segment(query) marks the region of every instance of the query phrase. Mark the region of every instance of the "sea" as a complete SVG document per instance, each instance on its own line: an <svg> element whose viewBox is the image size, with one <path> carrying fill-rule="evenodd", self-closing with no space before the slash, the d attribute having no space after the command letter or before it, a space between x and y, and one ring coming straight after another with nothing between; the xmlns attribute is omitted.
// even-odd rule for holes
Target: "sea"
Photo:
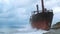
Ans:
<svg viewBox="0 0 60 34"><path fill-rule="evenodd" d="M6 26L0 27L0 34L42 34L47 32L49 31L40 30L42 29L38 30L35 28L34 29L30 26L32 25L22 25L21 27L15 26L8 26L10 27Z"/></svg>

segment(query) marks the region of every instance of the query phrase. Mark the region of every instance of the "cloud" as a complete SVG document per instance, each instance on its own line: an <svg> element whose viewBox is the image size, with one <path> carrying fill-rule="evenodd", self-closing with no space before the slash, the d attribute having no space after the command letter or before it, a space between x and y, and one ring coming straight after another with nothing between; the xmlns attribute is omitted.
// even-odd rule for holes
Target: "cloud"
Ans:
<svg viewBox="0 0 60 34"><path fill-rule="evenodd" d="M26 9L24 8L17 8L15 11L14 9L16 17L19 19L27 19L28 15L26 13Z"/></svg>
<svg viewBox="0 0 60 34"><path fill-rule="evenodd" d="M1 0L2 3L0 5L1 5L0 9L1 7L0 12L1 12L0 15L5 16L3 17L9 16L10 13L14 13L13 14L18 11L19 13L23 11L20 10L19 12L19 9L14 12L10 12L16 9L20 6L25 6L26 5L27 6L32 3L34 2L32 1L36 2L34 0L30 1L32 0ZM25 16L26 16L28 15L23 15ZM22 14L20 14L21 15L22 17ZM24 10L24 9L23 8L23 10Z"/></svg>
<svg viewBox="0 0 60 34"><path fill-rule="evenodd" d="M23 9L16 8L12 6L16 6L17 5L17 6L21 6L19 5L19 2L20 4L26 5L28 2L30 2L30 0L25 0L24 2L23 0L1 0L2 3L0 3L0 5L1 7L0 7L0 17L1 19L4 20L4 19L17 18L19 17L19 18L25 18L27 15L24 14L24 12L25 10ZM18 15L18 17L15 16ZM12 5L13 3L14 5ZM12 2L12 4L11 3ZM9 3L7 4L7 3ZM15 10L17 10L15 11ZM25 12L25 13L27 13ZM9 17L11 17L9 18ZM15 4L14 3L15 3ZM18 5L17 4L18 4ZM23 14L24 14L24 15ZM23 15L23 16L22 15ZM5 21L6 21L6 20Z"/></svg>
<svg viewBox="0 0 60 34"><path fill-rule="evenodd" d="M60 7L58 6L52 8L54 13L55 15L55 13L59 13L60 11Z"/></svg>

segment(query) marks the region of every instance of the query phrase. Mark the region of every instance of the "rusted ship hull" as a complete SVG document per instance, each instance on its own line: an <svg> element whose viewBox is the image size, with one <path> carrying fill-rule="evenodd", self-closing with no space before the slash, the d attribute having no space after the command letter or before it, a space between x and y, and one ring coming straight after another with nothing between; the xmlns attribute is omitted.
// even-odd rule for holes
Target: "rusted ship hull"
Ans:
<svg viewBox="0 0 60 34"><path fill-rule="evenodd" d="M33 28L37 28L37 29L49 30L51 26L52 23L52 19L53 19L53 10L47 10L46 8L44 8L44 3L43 0L41 0L42 10L41 11L39 11L38 3L36 6L37 7L37 10L33 12L33 13L30 19L30 22L31 22ZM42 12L41 12L42 11Z"/></svg>
<svg viewBox="0 0 60 34"><path fill-rule="evenodd" d="M43 12L45 13L40 13L32 15L31 18L32 16L31 21L32 27L34 28L46 30L49 30L51 26L53 16L53 12Z"/></svg>

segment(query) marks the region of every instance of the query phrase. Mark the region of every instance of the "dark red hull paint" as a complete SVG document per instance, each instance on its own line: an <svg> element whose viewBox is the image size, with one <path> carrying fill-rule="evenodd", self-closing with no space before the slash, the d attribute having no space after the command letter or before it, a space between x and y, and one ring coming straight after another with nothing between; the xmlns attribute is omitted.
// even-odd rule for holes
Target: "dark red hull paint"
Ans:
<svg viewBox="0 0 60 34"><path fill-rule="evenodd" d="M34 28L46 30L49 30L49 25L47 24L50 24L46 21L41 22L33 23L32 24L33 29Z"/></svg>
<svg viewBox="0 0 60 34"><path fill-rule="evenodd" d="M46 13L41 13L32 15L32 18L30 18L31 23L33 28L35 28L45 30L49 30L51 27L53 16L53 12L48 12Z"/></svg>

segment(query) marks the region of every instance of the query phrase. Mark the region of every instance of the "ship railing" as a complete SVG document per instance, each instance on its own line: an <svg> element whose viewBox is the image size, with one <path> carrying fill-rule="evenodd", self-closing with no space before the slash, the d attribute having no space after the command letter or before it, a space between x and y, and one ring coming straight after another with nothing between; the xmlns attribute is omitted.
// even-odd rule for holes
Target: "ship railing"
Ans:
<svg viewBox="0 0 60 34"><path fill-rule="evenodd" d="M53 10L45 10L45 12L53 12ZM33 11L32 14L37 14L37 11ZM39 10L39 13L43 12L41 11L43 10Z"/></svg>

